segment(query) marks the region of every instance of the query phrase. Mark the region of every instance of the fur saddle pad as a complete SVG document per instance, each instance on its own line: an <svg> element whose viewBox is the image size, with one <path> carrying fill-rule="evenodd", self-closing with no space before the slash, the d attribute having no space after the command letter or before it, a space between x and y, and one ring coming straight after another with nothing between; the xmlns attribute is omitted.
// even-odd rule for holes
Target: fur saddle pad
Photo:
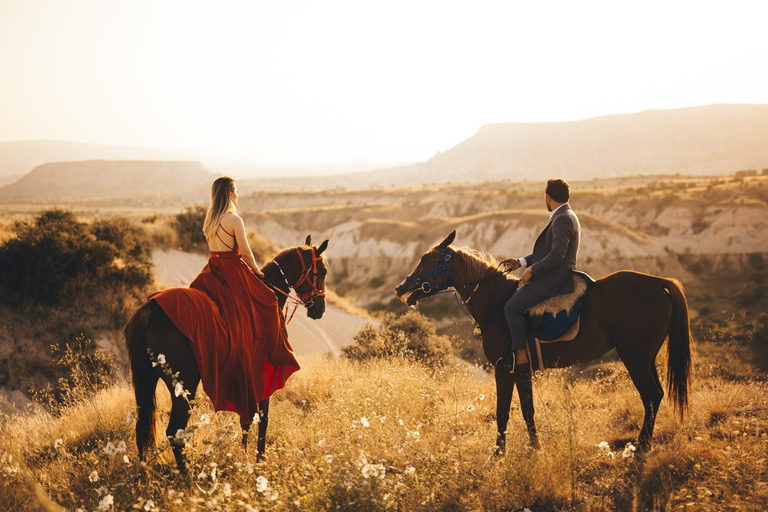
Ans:
<svg viewBox="0 0 768 512"><path fill-rule="evenodd" d="M588 285L588 281L578 273L574 273L573 277L574 285L574 291L571 293L551 297L528 309L526 313L533 316L548 314L557 315L564 311L568 314L570 314L577 302L586 292Z"/></svg>
<svg viewBox="0 0 768 512"><path fill-rule="evenodd" d="M588 275L582 272L574 272L573 276L574 282L574 291L570 293L551 297L525 311L528 317L529 331L535 331L535 337L541 342L570 341L578 334L579 322L579 315L583 297L588 287L594 280ZM505 333L509 336L509 329L504 315L502 315L502 326Z"/></svg>

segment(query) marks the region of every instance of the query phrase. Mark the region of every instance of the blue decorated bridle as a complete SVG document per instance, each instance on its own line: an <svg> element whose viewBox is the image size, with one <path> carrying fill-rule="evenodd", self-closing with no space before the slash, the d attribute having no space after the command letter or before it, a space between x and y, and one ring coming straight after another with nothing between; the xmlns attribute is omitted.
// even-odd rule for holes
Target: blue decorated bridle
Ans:
<svg viewBox="0 0 768 512"><path fill-rule="evenodd" d="M407 276L405 280L415 283L425 293L425 297L431 296L446 290L452 286L448 284L450 277L450 268L448 263L455 252L451 247L443 248L438 246L436 249L441 253L436 263L435 269L428 273L418 278ZM433 284L439 274L442 279L442 284L438 285Z"/></svg>
<svg viewBox="0 0 768 512"><path fill-rule="evenodd" d="M457 302L464 313L470 320L475 321L473 317L467 311L464 306L468 304L477 290L480 283L488 279L492 276L468 283L459 284L466 289L470 285L474 284L475 288L469 296L464 302L460 301L454 286L448 284L450 277L450 268L448 263L455 252L450 246L445 248L435 247L441 253L436 263L435 269L428 273L418 278L407 276L406 280L417 284L424 293L426 298L437 294L446 292L450 288L454 288L453 292ZM497 315L506 295L506 290L508 282L505 282L499 301L490 322L480 330L481 334L487 330ZM438 285L434 285L434 281L439 274L442 279L442 284ZM510 272L510 270L505 270L505 274Z"/></svg>

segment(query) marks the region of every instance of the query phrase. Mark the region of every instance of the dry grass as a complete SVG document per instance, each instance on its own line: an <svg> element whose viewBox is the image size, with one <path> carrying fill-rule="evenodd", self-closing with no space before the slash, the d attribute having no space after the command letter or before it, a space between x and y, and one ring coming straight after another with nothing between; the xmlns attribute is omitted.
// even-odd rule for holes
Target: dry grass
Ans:
<svg viewBox="0 0 768 512"><path fill-rule="evenodd" d="M251 466L240 446L240 434L235 415L211 412L209 400L200 394L191 421L189 445L193 483L174 473L168 450L162 450L145 466L137 464L133 433L133 400L130 388L122 383L90 395L55 418L42 411L2 418L0 510L43 510L46 497L70 509L97 509L109 493L117 511L153 504L160 510L210 509L215 510L523 510L742 510L763 510L768 504L768 421L768 397L765 383L752 380L728 381L700 366L692 397L691 415L683 424L676 423L666 403L660 411L653 450L648 455L621 455L637 433L642 416L638 397L623 367L610 364L589 378L567 371L549 371L536 377L534 389L542 450L530 451L518 404L513 404L507 455L498 459L491 451L495 436L495 396L491 379L479 380L474 372L459 366L436 371L401 359L360 363L319 359L299 372L273 400L266 462ZM104 446L126 441L127 451L108 456ZM161 389L161 422L167 421L168 393ZM95 470L99 480L88 480Z"/></svg>

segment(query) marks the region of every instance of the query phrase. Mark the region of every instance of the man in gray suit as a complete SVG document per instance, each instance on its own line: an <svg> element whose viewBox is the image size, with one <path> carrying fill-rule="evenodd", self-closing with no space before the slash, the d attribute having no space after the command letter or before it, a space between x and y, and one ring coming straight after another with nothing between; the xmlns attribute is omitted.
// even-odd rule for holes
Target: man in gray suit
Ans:
<svg viewBox="0 0 768 512"><path fill-rule="evenodd" d="M504 312L509 326L511 341L509 354L496 362L496 371L502 372L529 371L529 364L526 349L526 329L524 312L549 297L574 292L572 272L576 265L580 239L580 225L577 217L568 203L570 195L568 183L561 179L549 179L547 185L545 198L547 209L551 212L549 222L536 241L534 246L533 253L523 258L509 258L502 262L507 269L515 270L521 267L528 267L521 278L521 285L505 305Z"/></svg>

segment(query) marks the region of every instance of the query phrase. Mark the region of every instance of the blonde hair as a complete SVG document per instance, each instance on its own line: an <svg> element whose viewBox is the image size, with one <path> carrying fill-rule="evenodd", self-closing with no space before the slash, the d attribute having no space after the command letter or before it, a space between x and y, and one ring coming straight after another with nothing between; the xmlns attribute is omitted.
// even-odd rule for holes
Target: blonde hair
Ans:
<svg viewBox="0 0 768 512"><path fill-rule="evenodd" d="M235 188L234 179L229 177L220 177L214 181L211 191L211 201L208 209L206 215L202 231L208 240L214 236L224 214L235 208L232 198Z"/></svg>

